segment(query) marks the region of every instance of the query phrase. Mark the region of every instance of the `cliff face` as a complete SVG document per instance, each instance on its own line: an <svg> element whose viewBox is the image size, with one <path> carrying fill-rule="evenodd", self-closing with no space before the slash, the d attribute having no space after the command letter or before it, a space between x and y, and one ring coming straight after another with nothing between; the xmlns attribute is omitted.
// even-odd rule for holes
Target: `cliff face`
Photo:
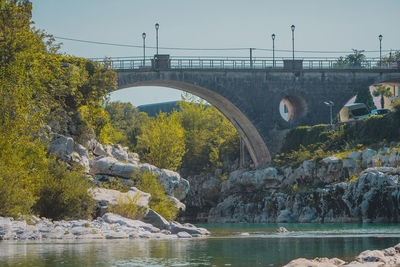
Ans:
<svg viewBox="0 0 400 267"><path fill-rule="evenodd" d="M318 163L311 161L306 161L297 168L288 167L279 169L270 167L269 168L250 171L238 171L231 173L230 178L221 184L221 195L220 202L208 212L208 222L212 223L239 222L397 222L400 218L400 187L399 183L400 167L400 155L398 146L382 148L379 152L369 149L348 154L346 158L341 159L334 157L327 158Z"/></svg>

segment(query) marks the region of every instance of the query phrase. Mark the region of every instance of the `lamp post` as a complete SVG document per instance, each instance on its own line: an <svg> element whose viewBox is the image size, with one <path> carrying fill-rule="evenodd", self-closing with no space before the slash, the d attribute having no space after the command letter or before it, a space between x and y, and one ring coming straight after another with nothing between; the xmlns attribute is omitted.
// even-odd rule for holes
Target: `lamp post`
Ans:
<svg viewBox="0 0 400 267"><path fill-rule="evenodd" d="M275 67L275 58L274 43L275 37L276 35L274 33L270 36L272 37L273 49L273 67Z"/></svg>
<svg viewBox="0 0 400 267"><path fill-rule="evenodd" d="M252 70L253 66L253 55L252 57L253 53L252 53L254 48L251 48L249 49L250 53L250 67Z"/></svg>
<svg viewBox="0 0 400 267"><path fill-rule="evenodd" d="M145 43L146 33L144 32L142 33L143 43L143 66L145 66Z"/></svg>
<svg viewBox="0 0 400 267"><path fill-rule="evenodd" d="M382 45L382 40L383 36L381 34L377 37L379 38L380 48L380 66L382 66L382 60L381 62L382 58L381 51L382 51L382 47L381 43Z"/></svg>
<svg viewBox="0 0 400 267"><path fill-rule="evenodd" d="M295 25L291 25L292 37L292 58L294 62L294 35Z"/></svg>
<svg viewBox="0 0 400 267"><path fill-rule="evenodd" d="M334 107L334 102L332 101L325 101L324 104L328 106L329 106L330 110L330 124L332 125L333 123L332 110L333 105Z"/></svg>
<svg viewBox="0 0 400 267"><path fill-rule="evenodd" d="M158 37L159 23L157 23L155 24L156 34L156 55L158 55Z"/></svg>

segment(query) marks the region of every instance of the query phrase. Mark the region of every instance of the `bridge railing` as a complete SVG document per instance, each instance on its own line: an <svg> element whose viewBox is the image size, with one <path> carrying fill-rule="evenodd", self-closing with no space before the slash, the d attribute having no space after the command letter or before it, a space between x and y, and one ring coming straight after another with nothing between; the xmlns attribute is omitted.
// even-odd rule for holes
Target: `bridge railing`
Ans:
<svg viewBox="0 0 400 267"><path fill-rule="evenodd" d="M280 58L274 60L270 58L264 59L265 58L249 60L249 58L170 58L166 65L168 69L187 69L218 70L222 69L233 70L258 69L290 69L294 68L299 69L313 70L336 69L400 69L399 63L380 63L379 59L368 59L357 65L343 64L338 63L337 59L306 58L302 59L295 59L296 63L289 59ZM119 70L145 70L158 69L154 59L146 57L146 60L135 58L129 58L127 59L107 59L112 69ZM287 64L293 62L298 64ZM95 61L103 61L98 59Z"/></svg>

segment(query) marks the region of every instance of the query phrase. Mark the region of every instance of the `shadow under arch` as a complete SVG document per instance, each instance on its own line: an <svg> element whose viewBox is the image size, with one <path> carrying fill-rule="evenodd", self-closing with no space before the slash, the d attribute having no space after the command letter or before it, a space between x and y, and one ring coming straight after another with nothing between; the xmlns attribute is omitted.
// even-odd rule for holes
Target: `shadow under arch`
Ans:
<svg viewBox="0 0 400 267"><path fill-rule="evenodd" d="M155 86L166 87L179 90L184 91L199 97L205 100L215 107L231 122L238 132L245 144L254 163L255 167L261 167L266 165L271 159L270 153L263 139L256 128L243 112L227 99L224 97L206 88L196 85L184 82L169 80L152 80L150 81L140 81L119 86L117 90L126 88L142 86Z"/></svg>

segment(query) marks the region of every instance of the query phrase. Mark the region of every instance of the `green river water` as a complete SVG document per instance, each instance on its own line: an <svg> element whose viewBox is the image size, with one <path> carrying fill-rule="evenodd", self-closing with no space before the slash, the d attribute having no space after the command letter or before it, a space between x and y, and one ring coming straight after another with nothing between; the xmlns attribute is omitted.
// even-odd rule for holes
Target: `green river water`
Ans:
<svg viewBox="0 0 400 267"><path fill-rule="evenodd" d="M188 240L123 240L35 241L24 242L20 241L0 241L0 266L281 266L296 258L303 257L309 258L320 257L337 257L347 260L351 260L362 251L369 249L382 249L400 243L400 224L256 224L210 224L201 226L211 230L212 236L207 238ZM279 226L285 227L291 232L282 234L275 232Z"/></svg>

